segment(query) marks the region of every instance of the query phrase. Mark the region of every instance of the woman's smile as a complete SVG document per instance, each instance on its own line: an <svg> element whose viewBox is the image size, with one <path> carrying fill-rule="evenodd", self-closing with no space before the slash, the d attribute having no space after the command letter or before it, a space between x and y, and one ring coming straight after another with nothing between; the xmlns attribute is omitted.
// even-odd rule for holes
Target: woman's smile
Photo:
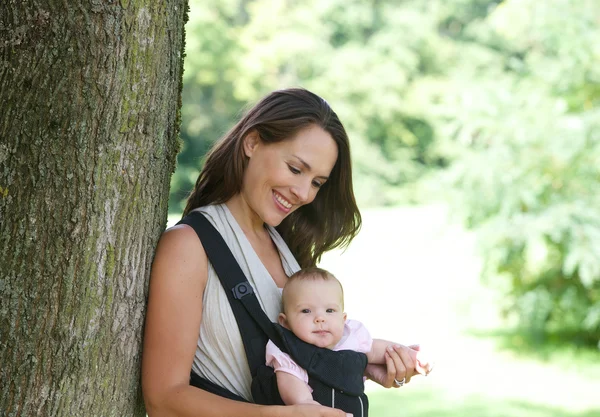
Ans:
<svg viewBox="0 0 600 417"><path fill-rule="evenodd" d="M280 209L286 213L290 213L289 212L292 207L292 204L279 193L273 189L273 193L274 199Z"/></svg>

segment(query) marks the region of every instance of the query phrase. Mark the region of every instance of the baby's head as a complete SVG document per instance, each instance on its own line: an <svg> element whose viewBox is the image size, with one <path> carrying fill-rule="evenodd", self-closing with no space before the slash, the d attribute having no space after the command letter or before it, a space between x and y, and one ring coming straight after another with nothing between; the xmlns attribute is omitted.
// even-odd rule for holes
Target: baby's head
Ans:
<svg viewBox="0 0 600 417"><path fill-rule="evenodd" d="M295 273L289 278L283 290L282 299L282 312L279 316L279 323L290 330L303 341L317 346L331 349L339 342L343 334L344 325L346 318L344 311L343 290L340 282L329 272L319 268L306 268Z"/></svg>

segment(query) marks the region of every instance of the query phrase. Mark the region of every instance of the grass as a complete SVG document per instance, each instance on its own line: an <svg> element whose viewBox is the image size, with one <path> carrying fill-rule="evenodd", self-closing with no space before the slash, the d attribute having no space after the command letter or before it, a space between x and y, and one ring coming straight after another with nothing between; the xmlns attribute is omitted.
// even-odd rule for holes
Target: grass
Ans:
<svg viewBox="0 0 600 417"><path fill-rule="evenodd" d="M449 397L429 389L415 389L401 393L392 391L378 391L369 395L370 405L370 415L377 417L403 417L408 416L431 417L445 417L466 416L491 417L598 417L600 413L600 408L577 411L521 400L497 398L483 395L475 395L463 397Z"/></svg>

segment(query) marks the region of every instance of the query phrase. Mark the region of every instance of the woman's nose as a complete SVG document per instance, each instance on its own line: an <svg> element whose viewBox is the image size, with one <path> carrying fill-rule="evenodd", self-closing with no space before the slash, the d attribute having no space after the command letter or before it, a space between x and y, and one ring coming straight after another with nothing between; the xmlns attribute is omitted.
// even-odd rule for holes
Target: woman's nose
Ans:
<svg viewBox="0 0 600 417"><path fill-rule="evenodd" d="M298 183L294 185L291 189L291 191L297 199L301 204L307 203L310 197L311 185L310 181L298 181Z"/></svg>

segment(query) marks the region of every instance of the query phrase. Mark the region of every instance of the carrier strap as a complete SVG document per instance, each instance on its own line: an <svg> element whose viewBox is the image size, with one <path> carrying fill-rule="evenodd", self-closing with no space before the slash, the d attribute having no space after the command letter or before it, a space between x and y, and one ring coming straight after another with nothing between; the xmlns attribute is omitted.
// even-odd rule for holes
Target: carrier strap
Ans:
<svg viewBox="0 0 600 417"><path fill-rule="evenodd" d="M233 393L227 389L220 386L202 377L191 371L190 376L190 385L195 387L229 399L244 402L248 402L247 400Z"/></svg>
<svg viewBox="0 0 600 417"><path fill-rule="evenodd" d="M287 351L279 334L275 329L272 323L261 307L252 287L246 278L238 263L220 233L200 211L192 211L177 224L187 224L193 228L201 241L208 258L216 272L224 288L239 328L252 377L256 377L257 368L265 363L265 352L268 339L272 340L281 350Z"/></svg>

